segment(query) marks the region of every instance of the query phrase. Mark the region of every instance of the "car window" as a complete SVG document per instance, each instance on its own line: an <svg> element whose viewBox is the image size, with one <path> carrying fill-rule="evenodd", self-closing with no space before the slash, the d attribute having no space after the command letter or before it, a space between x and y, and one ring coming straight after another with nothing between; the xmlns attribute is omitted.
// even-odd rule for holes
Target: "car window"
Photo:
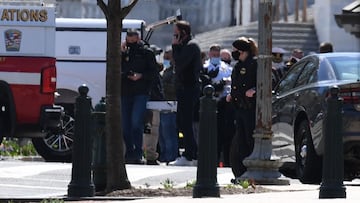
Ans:
<svg viewBox="0 0 360 203"><path fill-rule="evenodd" d="M335 80L336 77L334 71L331 66L331 64L327 61L329 60L320 60L320 64L319 67L320 67L318 71L318 81Z"/></svg>
<svg viewBox="0 0 360 203"><path fill-rule="evenodd" d="M296 82L295 87L297 87L305 85L309 83L309 81L314 81L314 78L315 80L317 74L316 73L315 71L317 67L314 63L315 62L309 62L304 66L303 70L299 76L297 81Z"/></svg>
<svg viewBox="0 0 360 203"><path fill-rule="evenodd" d="M279 94L281 94L295 87L295 84L301 72L306 64L306 62L302 62L293 66L286 75L280 82L277 87L277 91L275 91Z"/></svg>
<svg viewBox="0 0 360 203"><path fill-rule="evenodd" d="M336 78L339 80L358 80L360 77L360 62L359 58L355 57L347 57L339 58L341 57L335 58L336 57L329 59L330 62L333 68L336 75Z"/></svg>

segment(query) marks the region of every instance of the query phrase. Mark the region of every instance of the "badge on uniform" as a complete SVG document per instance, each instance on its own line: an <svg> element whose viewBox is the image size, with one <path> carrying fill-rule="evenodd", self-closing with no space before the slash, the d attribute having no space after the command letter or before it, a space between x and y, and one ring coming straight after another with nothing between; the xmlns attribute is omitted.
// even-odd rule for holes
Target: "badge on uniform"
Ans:
<svg viewBox="0 0 360 203"><path fill-rule="evenodd" d="M246 68L241 68L240 71L241 76L242 75L246 74Z"/></svg>

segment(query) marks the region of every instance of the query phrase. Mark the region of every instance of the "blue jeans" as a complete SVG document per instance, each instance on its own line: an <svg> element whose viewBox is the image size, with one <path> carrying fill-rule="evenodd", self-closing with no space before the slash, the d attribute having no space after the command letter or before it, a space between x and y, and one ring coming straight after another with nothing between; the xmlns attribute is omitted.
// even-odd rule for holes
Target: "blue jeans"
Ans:
<svg viewBox="0 0 360 203"><path fill-rule="evenodd" d="M132 96L121 96L122 118L122 123L124 140L126 147L125 160L138 160L142 158L143 152L142 148L143 142L144 121L145 117L146 108L146 104L149 98L149 95L136 95Z"/></svg>
<svg viewBox="0 0 360 203"><path fill-rule="evenodd" d="M176 122L176 112L165 112L167 113L160 112L160 125L159 129L160 133L159 139L160 151L160 156L159 160L162 162L169 162L173 161L177 158L179 153L178 144L178 132Z"/></svg>

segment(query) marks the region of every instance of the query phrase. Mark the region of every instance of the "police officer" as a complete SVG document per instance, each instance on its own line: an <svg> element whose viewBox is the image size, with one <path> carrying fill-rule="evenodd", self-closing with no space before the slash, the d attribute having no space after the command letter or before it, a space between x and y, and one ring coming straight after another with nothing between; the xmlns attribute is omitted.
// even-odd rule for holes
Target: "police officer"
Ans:
<svg viewBox="0 0 360 203"><path fill-rule="evenodd" d="M145 47L141 41L137 30L127 30L126 42L122 43L122 69L121 94L122 116L122 123L124 140L126 145L126 150L125 157L126 163L133 164L144 164L142 147L143 145L144 122L146 109L146 104L149 99L150 92L152 85L157 73L157 64L154 53L149 49Z"/></svg>
<svg viewBox="0 0 360 203"><path fill-rule="evenodd" d="M235 40L232 44L233 47L232 56L237 62L232 72L231 79L231 92L226 99L228 102L232 101L236 109L236 124L237 132L234 140L237 142L238 151L237 161L231 160L232 169L235 177L239 177L246 171L246 167L243 165L242 161L251 154L254 144L254 140L252 136L255 125L255 121L256 99L255 95L256 89L256 83L257 63L253 49L254 44L244 37L242 37Z"/></svg>

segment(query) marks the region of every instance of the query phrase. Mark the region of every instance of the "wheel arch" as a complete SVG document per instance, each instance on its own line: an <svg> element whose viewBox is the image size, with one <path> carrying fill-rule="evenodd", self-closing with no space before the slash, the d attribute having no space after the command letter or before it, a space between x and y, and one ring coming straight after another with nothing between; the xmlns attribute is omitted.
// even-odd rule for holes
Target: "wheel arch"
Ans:
<svg viewBox="0 0 360 203"><path fill-rule="evenodd" d="M0 111L3 112L2 108L5 107L5 109L9 109L8 110L4 117L7 118L4 122L7 122L5 126L4 136L11 136L13 135L15 131L16 121L16 109L13 95L10 86L7 82L0 80Z"/></svg>

